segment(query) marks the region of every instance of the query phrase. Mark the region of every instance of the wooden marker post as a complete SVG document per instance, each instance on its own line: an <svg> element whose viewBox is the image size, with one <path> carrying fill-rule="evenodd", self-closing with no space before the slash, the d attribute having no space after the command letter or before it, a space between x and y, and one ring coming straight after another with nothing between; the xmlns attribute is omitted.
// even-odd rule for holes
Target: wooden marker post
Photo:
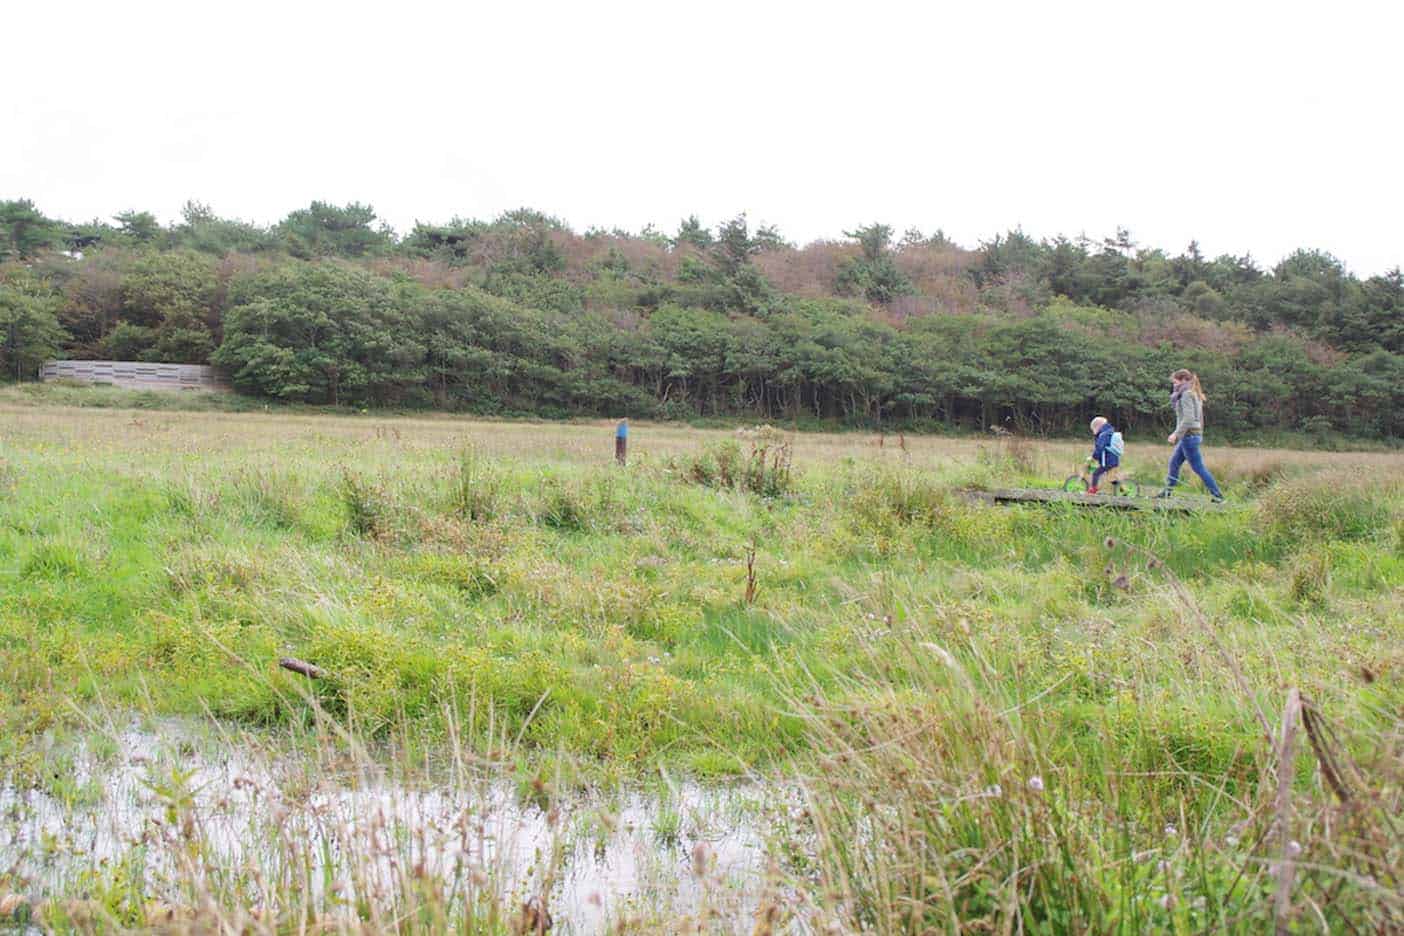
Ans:
<svg viewBox="0 0 1404 936"><path fill-rule="evenodd" d="M622 466L627 464L628 430L628 418L620 420L617 425L615 433L615 453L616 461Z"/></svg>

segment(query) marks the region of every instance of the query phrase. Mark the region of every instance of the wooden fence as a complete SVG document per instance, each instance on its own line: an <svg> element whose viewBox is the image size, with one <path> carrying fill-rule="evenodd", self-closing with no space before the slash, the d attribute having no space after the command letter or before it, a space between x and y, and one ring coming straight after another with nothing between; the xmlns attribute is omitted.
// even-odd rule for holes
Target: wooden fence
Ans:
<svg viewBox="0 0 1404 936"><path fill-rule="evenodd" d="M44 381L63 380L93 384L107 384L120 387L142 389L197 389L219 391L227 391L231 388L216 368L204 365L164 364L133 362L67 360L46 362L40 370L40 379Z"/></svg>

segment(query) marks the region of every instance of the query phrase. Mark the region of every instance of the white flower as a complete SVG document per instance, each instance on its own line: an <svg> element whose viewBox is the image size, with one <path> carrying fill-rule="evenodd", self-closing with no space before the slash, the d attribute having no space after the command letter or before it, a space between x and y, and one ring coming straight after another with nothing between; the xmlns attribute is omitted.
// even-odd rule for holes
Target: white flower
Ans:
<svg viewBox="0 0 1404 936"><path fill-rule="evenodd" d="M1163 831L1165 836L1172 838L1177 835L1177 828L1172 824L1167 824Z"/></svg>
<svg viewBox="0 0 1404 936"><path fill-rule="evenodd" d="M1035 792L1042 792L1044 789L1044 782L1041 776L1037 775L1029 777L1028 784L1029 789Z"/></svg>
<svg viewBox="0 0 1404 936"><path fill-rule="evenodd" d="M984 796L993 797L997 798L1002 796L1002 787L997 783L987 787L984 791Z"/></svg>
<svg viewBox="0 0 1404 936"><path fill-rule="evenodd" d="M1163 909L1169 910L1174 907L1175 901L1174 896L1168 893L1160 897L1159 904Z"/></svg>
<svg viewBox="0 0 1404 936"><path fill-rule="evenodd" d="M1302 847L1295 839L1288 842L1287 851L1287 855L1291 858L1296 858L1302 853Z"/></svg>

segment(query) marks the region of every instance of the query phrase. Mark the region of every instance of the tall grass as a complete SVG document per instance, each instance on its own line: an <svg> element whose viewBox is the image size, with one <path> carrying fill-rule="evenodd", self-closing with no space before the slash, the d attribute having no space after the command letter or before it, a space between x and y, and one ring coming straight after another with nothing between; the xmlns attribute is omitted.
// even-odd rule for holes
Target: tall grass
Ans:
<svg viewBox="0 0 1404 936"><path fill-rule="evenodd" d="M1404 808L1404 732L1399 721L1343 743L1328 717L1316 709L1287 709L1281 737L1246 738L1246 764L1234 775L1177 770L1161 746L1175 741L1143 726L1128 735L1117 720L1075 726L1044 704L1050 689L1011 681L966 627L946 634L946 645L916 638L920 630L894 635L871 647L865 666L836 692L813 681L796 682L793 706L806 712L806 726L819 757L818 769L801 775L807 801L802 823L818 840L811 860L821 887L856 931L912 934L932 932L1256 932L1317 927L1330 931L1391 932L1404 925L1400 872L1404 849L1397 817ZM1159 592L1185 629L1200 629L1204 618L1180 586ZM1284 739L1298 732L1297 716L1312 739L1308 754L1298 758ZM1242 689L1225 676L1224 691ZM1315 782L1299 783L1305 767ZM1366 752L1356 764L1348 751Z"/></svg>

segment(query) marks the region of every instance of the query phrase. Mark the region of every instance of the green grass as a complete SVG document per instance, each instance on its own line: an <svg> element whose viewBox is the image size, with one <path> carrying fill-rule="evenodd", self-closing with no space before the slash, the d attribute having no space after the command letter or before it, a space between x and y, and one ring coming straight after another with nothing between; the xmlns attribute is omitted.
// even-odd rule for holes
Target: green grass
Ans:
<svg viewBox="0 0 1404 936"><path fill-rule="evenodd" d="M903 847L936 840L988 847L1000 834L1036 837L1026 813L942 818L916 806L922 788L954 794L1039 770L1067 791L1057 849L1105 849L1095 882L1054 875L1027 910L1051 932L1171 919L1110 913L1098 901L1149 885L1120 877L1119 855L1145 835L1121 835L1117 814L1160 824L1189 814L1209 836L1256 795L1265 748L1252 706L1276 712L1285 686L1298 686L1334 721L1357 757L1397 734L1404 693L1404 473L1397 457L1372 455L1369 470L1334 474L1306 456L1225 454L1232 508L1192 515L970 504L952 492L958 484L1048 481L1068 459L1056 445L1011 457L962 444L913 439L914 455L864 448L861 438L797 438L791 471L745 479L746 440L717 449L715 434L636 428L637 456L626 470L613 465L596 427L528 427L430 420L362 424L313 417L163 414L160 419L43 408L12 411L0 454L0 754L17 771L37 739L92 707L220 718L255 729L301 729L324 712L381 741L408 727L429 747L447 738L446 712L454 712L469 747L515 737L520 770L560 770L580 784L644 777L661 767L705 779L731 775L819 777L810 788L842 828L865 782L891 788ZM887 921L929 886L964 888L960 861L914 879L895 865L882 880L901 883L907 904L864 876L880 865L831 841L819 862L871 921ZM981 871L988 889L961 891L962 914L998 918L1009 897ZM1245 698L1194 615L1202 614L1248 684ZM281 655L312 661L328 674L312 684L277 667ZM972 684L952 676L928 646L945 647ZM746 602L747 552L754 547L758 590ZM830 770L836 744L852 751L849 774ZM1228 873L1208 860L1191 865L1204 876ZM1190 605L1175 597L1171 576L1183 582ZM675 816L656 831L676 840ZM1105 800L1110 813L1076 805Z"/></svg>

